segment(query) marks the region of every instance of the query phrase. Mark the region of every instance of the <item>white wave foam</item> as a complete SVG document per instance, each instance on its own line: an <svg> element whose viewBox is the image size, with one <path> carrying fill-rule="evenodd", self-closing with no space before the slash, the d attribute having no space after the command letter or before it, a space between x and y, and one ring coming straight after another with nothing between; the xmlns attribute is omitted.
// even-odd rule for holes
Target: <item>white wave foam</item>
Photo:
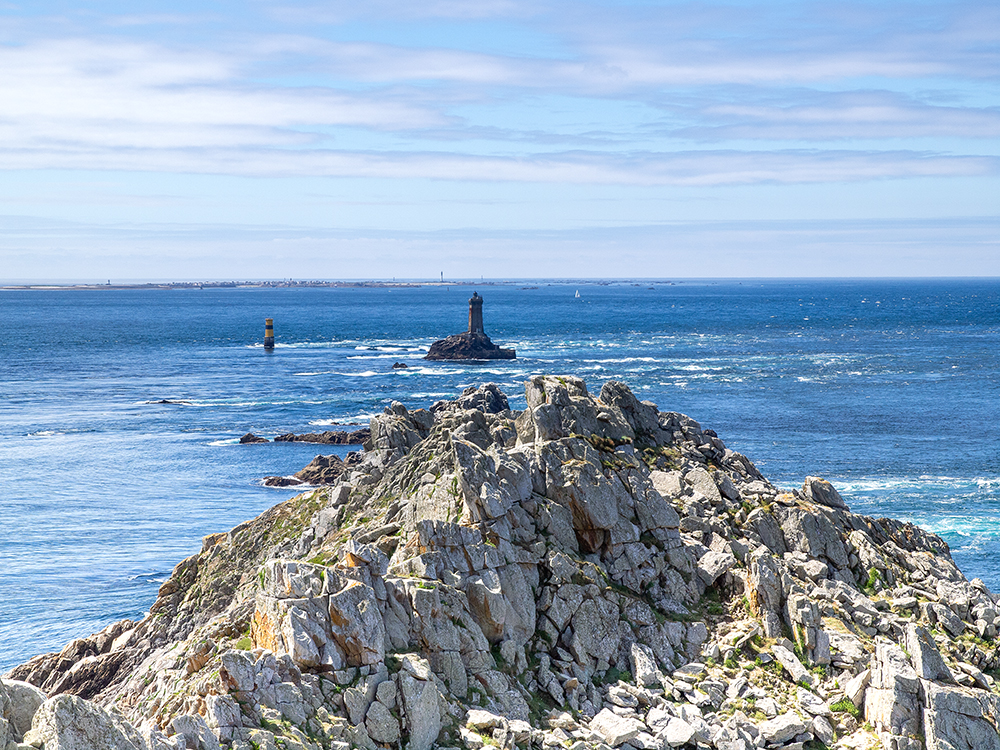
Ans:
<svg viewBox="0 0 1000 750"><path fill-rule="evenodd" d="M350 348L347 342L336 342L276 342L274 348L277 349L331 349ZM245 348L254 349L263 349L263 343L255 343L244 346Z"/></svg>
<svg viewBox="0 0 1000 750"><path fill-rule="evenodd" d="M830 479L841 492L873 493L906 490L925 490L931 488L952 492L965 489L969 490L980 489L987 490L1000 489L1000 477L962 477L922 475L915 477L891 477L846 479L842 480ZM940 502L946 502L946 498L941 498Z"/></svg>
<svg viewBox="0 0 1000 750"><path fill-rule="evenodd" d="M313 426L333 426L337 425L348 426L365 425L374 417L383 413L381 412L373 412L369 413L363 413L346 416L323 419L312 420L307 423Z"/></svg>

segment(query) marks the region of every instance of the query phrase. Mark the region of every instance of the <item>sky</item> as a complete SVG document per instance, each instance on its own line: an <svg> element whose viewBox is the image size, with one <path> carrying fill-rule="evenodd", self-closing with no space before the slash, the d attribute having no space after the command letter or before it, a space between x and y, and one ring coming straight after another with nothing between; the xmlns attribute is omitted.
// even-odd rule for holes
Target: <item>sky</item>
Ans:
<svg viewBox="0 0 1000 750"><path fill-rule="evenodd" d="M840 2L629 2L582 0L454 0L106 2L0 0L0 282L260 279L636 277L1000 276L1000 5L994 2Z"/></svg>

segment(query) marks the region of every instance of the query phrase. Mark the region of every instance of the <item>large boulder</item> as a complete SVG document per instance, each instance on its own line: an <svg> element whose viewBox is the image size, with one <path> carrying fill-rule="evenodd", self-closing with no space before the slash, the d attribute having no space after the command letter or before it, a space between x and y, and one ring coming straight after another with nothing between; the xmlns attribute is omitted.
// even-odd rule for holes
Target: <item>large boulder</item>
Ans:
<svg viewBox="0 0 1000 750"><path fill-rule="evenodd" d="M0 715L9 722L12 728L14 740L20 741L24 734L30 729L34 715L38 709L46 699L46 694L33 685L25 682L13 680L0 681ZM6 698L6 707L4 703L4 694Z"/></svg>
<svg viewBox="0 0 1000 750"><path fill-rule="evenodd" d="M842 510L848 510L848 506L838 492L830 482L818 477L806 476L802 489L803 494L812 501L825 506Z"/></svg>
<svg viewBox="0 0 1000 750"><path fill-rule="evenodd" d="M130 724L119 716L105 711L93 703L73 695L63 694L46 701L40 706L35 714L31 728L24 738L24 743L50 750L146 750L146 745L138 731Z"/></svg>
<svg viewBox="0 0 1000 750"><path fill-rule="evenodd" d="M954 681L953 675L941 656L932 636L926 628L911 622L906 625L905 634L905 647L911 658L913 666L918 676L923 679L950 682Z"/></svg>
<svg viewBox="0 0 1000 750"><path fill-rule="evenodd" d="M915 737L922 727L919 696L920 692L920 679L899 645L881 638L876 644L875 656L871 668L870 682L865 695L865 718L880 732L894 736Z"/></svg>
<svg viewBox="0 0 1000 750"><path fill-rule="evenodd" d="M924 680L922 686L925 697L924 721L923 725L927 750L1000 750L1000 736L995 723L1000 720L1000 697L990 692L942 685Z"/></svg>

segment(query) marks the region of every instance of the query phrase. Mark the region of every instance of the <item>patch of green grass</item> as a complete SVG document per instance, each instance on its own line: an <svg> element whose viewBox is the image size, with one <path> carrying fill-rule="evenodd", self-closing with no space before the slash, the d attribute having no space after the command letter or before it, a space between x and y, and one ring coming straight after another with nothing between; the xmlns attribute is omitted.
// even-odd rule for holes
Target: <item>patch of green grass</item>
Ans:
<svg viewBox="0 0 1000 750"><path fill-rule="evenodd" d="M870 596L876 592L877 585L882 583L883 579L881 574L874 566L868 570L868 578L867 582L863 583L861 587L864 592Z"/></svg>
<svg viewBox="0 0 1000 750"><path fill-rule="evenodd" d="M830 710L835 713L846 713L856 718L860 718L861 712L859 708L849 699L846 697L830 705Z"/></svg>
<svg viewBox="0 0 1000 750"><path fill-rule="evenodd" d="M595 674L592 679L592 682L599 687L605 685L613 685L619 681L624 673L616 667L611 667L602 675Z"/></svg>

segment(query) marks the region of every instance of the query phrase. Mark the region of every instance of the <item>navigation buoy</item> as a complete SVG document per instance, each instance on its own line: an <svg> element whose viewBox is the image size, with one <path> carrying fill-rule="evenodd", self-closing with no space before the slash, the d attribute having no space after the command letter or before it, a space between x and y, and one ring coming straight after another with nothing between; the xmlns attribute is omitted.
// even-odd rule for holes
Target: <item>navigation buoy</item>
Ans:
<svg viewBox="0 0 1000 750"><path fill-rule="evenodd" d="M273 318L265 318L265 327L264 348L268 350L273 350L274 346Z"/></svg>

